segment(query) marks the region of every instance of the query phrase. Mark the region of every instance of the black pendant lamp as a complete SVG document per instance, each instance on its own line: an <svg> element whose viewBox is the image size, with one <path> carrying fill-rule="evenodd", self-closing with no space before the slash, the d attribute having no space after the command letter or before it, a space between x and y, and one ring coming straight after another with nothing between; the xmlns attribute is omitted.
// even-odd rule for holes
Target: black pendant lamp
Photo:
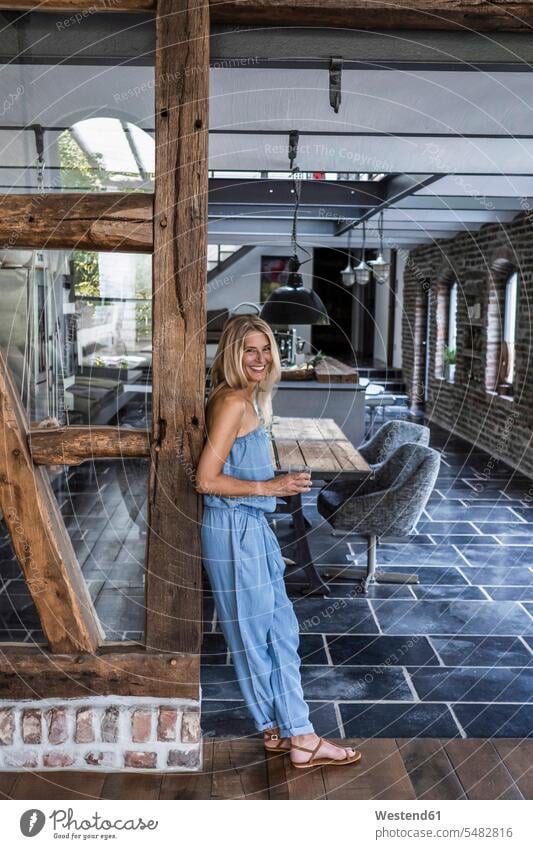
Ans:
<svg viewBox="0 0 533 849"><path fill-rule="evenodd" d="M286 284L276 289L269 297L262 308L260 316L271 325L313 325L317 324L329 325L330 321L324 304L315 292L304 287L302 277L299 271L301 264L297 254L297 216L301 191L301 180L295 178L295 174L299 172L299 168L292 168L292 179L295 202L293 214L291 241L292 255L289 260L288 267L288 276ZM290 135L289 158L291 165L295 155L295 132Z"/></svg>

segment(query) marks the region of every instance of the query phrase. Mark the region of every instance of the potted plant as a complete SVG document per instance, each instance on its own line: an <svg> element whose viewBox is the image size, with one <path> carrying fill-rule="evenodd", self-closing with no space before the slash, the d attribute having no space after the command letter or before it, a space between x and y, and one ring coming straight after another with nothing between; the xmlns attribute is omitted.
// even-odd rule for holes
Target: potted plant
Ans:
<svg viewBox="0 0 533 849"><path fill-rule="evenodd" d="M444 346L444 356L443 356L445 371L445 376L448 381L453 382L455 374L455 370L457 358L456 349L453 349L447 346Z"/></svg>

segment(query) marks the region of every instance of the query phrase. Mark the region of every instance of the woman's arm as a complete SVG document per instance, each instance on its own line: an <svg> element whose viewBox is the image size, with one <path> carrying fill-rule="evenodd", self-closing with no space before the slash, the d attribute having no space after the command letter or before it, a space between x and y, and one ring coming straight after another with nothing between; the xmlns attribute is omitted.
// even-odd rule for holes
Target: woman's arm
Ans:
<svg viewBox="0 0 533 849"><path fill-rule="evenodd" d="M226 496L266 495L262 488L264 481L247 481L222 474L222 469L235 439L241 426L247 403L241 398L228 395L220 401L215 401L211 416L212 422L196 471L196 490L201 493Z"/></svg>
<svg viewBox="0 0 533 849"><path fill-rule="evenodd" d="M262 481L245 480L222 474L222 469L239 430L246 408L246 402L237 396L226 395L224 399L214 402L208 434L196 471L195 489L199 493L233 497L253 495L258 496L281 496L310 491L310 477L305 473L293 473Z"/></svg>

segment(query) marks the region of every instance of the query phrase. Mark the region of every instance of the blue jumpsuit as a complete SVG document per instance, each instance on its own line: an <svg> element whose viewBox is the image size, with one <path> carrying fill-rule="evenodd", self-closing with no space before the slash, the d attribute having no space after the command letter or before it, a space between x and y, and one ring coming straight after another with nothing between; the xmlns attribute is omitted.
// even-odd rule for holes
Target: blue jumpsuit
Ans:
<svg viewBox="0 0 533 849"><path fill-rule="evenodd" d="M299 631L297 619L286 592L283 575L285 567L278 541L267 520L266 513L275 511L277 498L268 496L240 496L226 497L203 494L204 509L201 533L203 563L213 592L218 618L231 654L242 694L259 732L278 725L282 737L314 732L309 719L309 709L304 699L300 680ZM267 480L275 476L269 451L269 437L263 426L259 427L235 440L222 470L223 474L245 480Z"/></svg>

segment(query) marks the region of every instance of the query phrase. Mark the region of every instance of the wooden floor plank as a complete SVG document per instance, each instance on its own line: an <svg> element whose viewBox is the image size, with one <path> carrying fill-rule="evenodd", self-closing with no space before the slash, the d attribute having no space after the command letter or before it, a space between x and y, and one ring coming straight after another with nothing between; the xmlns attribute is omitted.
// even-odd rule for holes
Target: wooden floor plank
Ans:
<svg viewBox="0 0 533 849"><path fill-rule="evenodd" d="M272 800L305 799L424 799L533 799L533 740L504 739L498 740L470 739L441 740L430 738L343 740L338 743L362 751L362 761L352 766L298 770L291 766L288 756L265 752L261 740L231 740L206 738L203 742L203 770L197 773L108 773L93 771L6 772L0 775L0 797L16 799L268 799Z"/></svg>
<svg viewBox="0 0 533 849"><path fill-rule="evenodd" d="M212 799L268 799L268 779L263 742L259 740L222 740L215 741L213 756L212 785Z"/></svg>
<svg viewBox="0 0 533 849"><path fill-rule="evenodd" d="M415 799L416 795L394 739L375 738L370 740L346 739L338 743L360 750L362 754L362 760L353 766L324 768L324 775L328 799Z"/></svg>
<svg viewBox="0 0 533 849"><path fill-rule="evenodd" d="M119 772L106 774L101 794L102 799L113 800L120 800L118 799L130 800L143 799L150 800L159 798L160 789L163 776L161 774L141 773L120 773Z"/></svg>
<svg viewBox="0 0 533 849"><path fill-rule="evenodd" d="M12 799L26 799L45 800L64 799L77 800L100 799L106 773L99 773L92 771L53 771L19 773L12 790Z"/></svg>
<svg viewBox="0 0 533 849"><path fill-rule="evenodd" d="M195 773L168 774L163 776L159 799L203 800L211 798L212 786L214 741L210 738L204 738L202 743L203 749L203 767L201 772Z"/></svg>
<svg viewBox="0 0 533 849"><path fill-rule="evenodd" d="M431 738L396 739L397 745L416 795L416 799L433 799L437 800L450 799L465 799L466 795L456 775L444 747L443 741Z"/></svg>
<svg viewBox="0 0 533 849"><path fill-rule="evenodd" d="M0 798L8 799L12 798L12 790L15 783L17 779L18 775L17 773L4 773L0 775Z"/></svg>
<svg viewBox="0 0 533 849"><path fill-rule="evenodd" d="M284 753L266 752L266 760L269 795L269 800L285 800L289 799L289 789L287 785L287 776L285 766L288 755Z"/></svg>
<svg viewBox="0 0 533 849"><path fill-rule="evenodd" d="M498 753L509 772L519 788L524 798L529 800L533 800L533 740L529 739L492 739L491 743Z"/></svg>
<svg viewBox="0 0 533 849"><path fill-rule="evenodd" d="M480 739L448 740L445 748L456 773L469 799L487 799L491 800L504 799L519 799L523 798L518 787L497 752L488 740Z"/></svg>

